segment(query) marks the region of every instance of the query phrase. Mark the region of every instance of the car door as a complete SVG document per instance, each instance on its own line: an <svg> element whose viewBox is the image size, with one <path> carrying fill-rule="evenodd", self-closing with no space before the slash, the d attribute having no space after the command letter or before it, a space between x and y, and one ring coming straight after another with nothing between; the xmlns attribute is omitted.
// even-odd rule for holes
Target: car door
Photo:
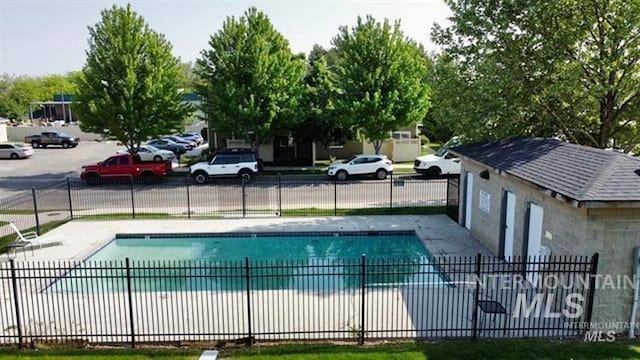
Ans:
<svg viewBox="0 0 640 360"><path fill-rule="evenodd" d="M153 155L148 149L144 147L139 147L137 153L139 156L141 161L152 161L153 159Z"/></svg>
<svg viewBox="0 0 640 360"><path fill-rule="evenodd" d="M115 156L109 158L102 162L102 166L100 168L100 174L103 176L113 176L117 175L118 158L119 157Z"/></svg>
<svg viewBox="0 0 640 360"><path fill-rule="evenodd" d="M358 157L351 162L349 168L349 173L357 175L366 173L368 157Z"/></svg>
<svg viewBox="0 0 640 360"><path fill-rule="evenodd" d="M222 157L225 159L224 163L221 168L222 168L222 173L225 175L234 175L238 173L240 166L241 156L239 155L230 155Z"/></svg>
<svg viewBox="0 0 640 360"><path fill-rule="evenodd" d="M366 163L365 162L366 168L365 167L366 174L373 174L380 168L384 168L384 164L382 164L383 158L378 156L374 156L372 157L368 157Z"/></svg>
<svg viewBox="0 0 640 360"><path fill-rule="evenodd" d="M133 169L130 165L130 157L128 156L122 156L118 158L118 161L116 167L115 165L114 173L119 176L122 175L136 175L133 173Z"/></svg>
<svg viewBox="0 0 640 360"><path fill-rule="evenodd" d="M10 158L10 156L13 151L13 146L8 144L0 144L0 158Z"/></svg>
<svg viewBox="0 0 640 360"><path fill-rule="evenodd" d="M226 157L224 156L216 156L210 163L208 167L208 172L210 176L220 176L225 174L224 172L226 169Z"/></svg>
<svg viewBox="0 0 640 360"><path fill-rule="evenodd" d="M460 172L461 167L460 163L460 159L456 156L447 151L443 157L444 158L442 172L444 174L459 174Z"/></svg>

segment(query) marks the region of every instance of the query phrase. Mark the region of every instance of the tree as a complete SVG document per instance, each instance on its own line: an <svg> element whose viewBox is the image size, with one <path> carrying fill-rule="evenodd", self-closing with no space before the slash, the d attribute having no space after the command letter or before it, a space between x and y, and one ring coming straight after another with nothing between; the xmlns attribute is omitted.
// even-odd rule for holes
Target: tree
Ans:
<svg viewBox="0 0 640 360"><path fill-rule="evenodd" d="M334 105L338 90L335 85L335 76L329 69L326 58L328 52L316 44L310 53L308 60L308 69L304 80L305 84L305 89L301 106L304 119L295 132L296 139L303 141L317 141L330 155L330 144L335 143L341 143L353 137L352 129L344 117L337 116Z"/></svg>
<svg viewBox="0 0 640 360"><path fill-rule="evenodd" d="M365 138L373 141L375 152L379 153L383 141L389 137L391 132L401 127L417 123L423 119L429 107L429 90L426 80L427 65L422 51L413 41L406 39L401 31L399 21L392 26L386 19L383 23L377 22L370 15L363 20L359 16L356 26L351 29L341 26L339 35L334 39L338 60L336 68L338 88L342 91L337 99L337 105L340 115L347 117L350 123L357 124Z"/></svg>
<svg viewBox="0 0 640 360"><path fill-rule="evenodd" d="M135 152L141 143L148 138L180 130L183 126L184 119L191 111L190 106L182 102L178 87L180 76L180 61L171 54L172 47L164 36L152 30L141 16L137 15L128 4L126 8L114 6L102 12L102 20L89 30L90 36L86 63L82 71L82 75L78 81L78 103L73 106L80 119L80 126L83 130L101 134L107 138L116 139L125 145L130 152Z"/></svg>
<svg viewBox="0 0 640 360"><path fill-rule="evenodd" d="M241 18L228 17L220 30L209 39L210 49L202 51L202 57L197 61L201 84L198 91L204 98L203 110L209 118L209 126L219 132L244 137L259 157L259 147L277 135L288 135L290 131L299 120L299 104L304 89L303 82L305 71L304 59L292 53L287 40L275 29L266 15L255 8L249 8Z"/></svg>
<svg viewBox="0 0 640 360"><path fill-rule="evenodd" d="M574 142L597 147L619 146L629 150L637 146L640 141L640 125L637 121L640 111L640 3L636 1L614 0L566 0L543 2L526 2L511 0L446 0L453 12L449 28L435 27L432 33L435 41L444 47L445 52L453 57L461 75L473 94L492 94L488 102L486 97L466 97L464 101L468 107L490 113L490 117L472 119L468 117L455 120L465 124L464 129L474 129L488 124L488 129L482 137L492 138L505 135L524 134L542 136L561 135Z"/></svg>

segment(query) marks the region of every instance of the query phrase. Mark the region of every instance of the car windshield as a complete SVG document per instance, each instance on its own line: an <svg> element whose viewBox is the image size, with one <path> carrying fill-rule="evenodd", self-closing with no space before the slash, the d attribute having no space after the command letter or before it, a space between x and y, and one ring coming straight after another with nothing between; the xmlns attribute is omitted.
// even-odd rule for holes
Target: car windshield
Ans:
<svg viewBox="0 0 640 360"><path fill-rule="evenodd" d="M348 164L349 163L357 158L357 156L352 156L352 157L342 162L345 164Z"/></svg>
<svg viewBox="0 0 640 360"><path fill-rule="evenodd" d="M434 154L439 157L443 157L447 152L449 148L457 146L461 144L459 137L453 137L443 145L442 144L441 148Z"/></svg>
<svg viewBox="0 0 640 360"><path fill-rule="evenodd" d="M160 151L159 149L152 145L148 145L144 146L148 151L152 152L156 152Z"/></svg>

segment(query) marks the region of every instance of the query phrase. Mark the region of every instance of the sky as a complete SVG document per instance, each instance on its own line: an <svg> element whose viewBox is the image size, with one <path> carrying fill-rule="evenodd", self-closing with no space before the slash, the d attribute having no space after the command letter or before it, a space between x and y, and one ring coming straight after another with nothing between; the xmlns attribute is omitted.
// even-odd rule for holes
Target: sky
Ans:
<svg viewBox="0 0 640 360"><path fill-rule="evenodd" d="M237 0L219 1L209 0L130 0L134 10L143 16L153 29L165 35L173 45L173 53L184 61L195 61L207 44L210 35L219 30L227 16L240 16L249 6L254 6L268 14L275 27L289 40L292 51L308 53L315 43L328 48L340 25L354 25L358 16L372 15L379 20L386 18L391 20L400 19L401 27L405 35L423 44L427 50L434 51L438 49L430 40L430 29L434 23L446 24L450 11L443 0L389 0L349 1L291 0L249 1ZM88 32L87 27L96 24L100 18L100 11L115 4L126 5L127 1L75 0L0 0L0 72L15 75L34 75L58 74L81 69L84 63Z"/></svg>

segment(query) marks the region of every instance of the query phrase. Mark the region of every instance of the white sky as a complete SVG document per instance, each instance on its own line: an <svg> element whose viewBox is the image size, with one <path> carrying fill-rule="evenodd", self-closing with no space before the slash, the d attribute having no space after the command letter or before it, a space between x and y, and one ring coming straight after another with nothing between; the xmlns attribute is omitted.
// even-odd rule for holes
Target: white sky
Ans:
<svg viewBox="0 0 640 360"><path fill-rule="evenodd" d="M406 35L423 44L427 50L436 50L429 35L433 22L444 23L451 12L442 0L357 1L283 0L258 1L154 0L131 0L133 8L145 18L156 31L163 33L172 42L175 54L185 61L194 61L206 46L210 35L220 29L225 17L231 15L239 16L250 6L255 6L266 13L280 32L289 40L293 52L308 52L315 42L328 48L340 25L353 25L358 15L373 15L378 21L386 17L391 20L400 19L402 29ZM88 33L87 28L99 21L100 10L115 4L125 5L124 1L80 0L0 0L0 73L35 75L62 73L81 69L84 63Z"/></svg>

